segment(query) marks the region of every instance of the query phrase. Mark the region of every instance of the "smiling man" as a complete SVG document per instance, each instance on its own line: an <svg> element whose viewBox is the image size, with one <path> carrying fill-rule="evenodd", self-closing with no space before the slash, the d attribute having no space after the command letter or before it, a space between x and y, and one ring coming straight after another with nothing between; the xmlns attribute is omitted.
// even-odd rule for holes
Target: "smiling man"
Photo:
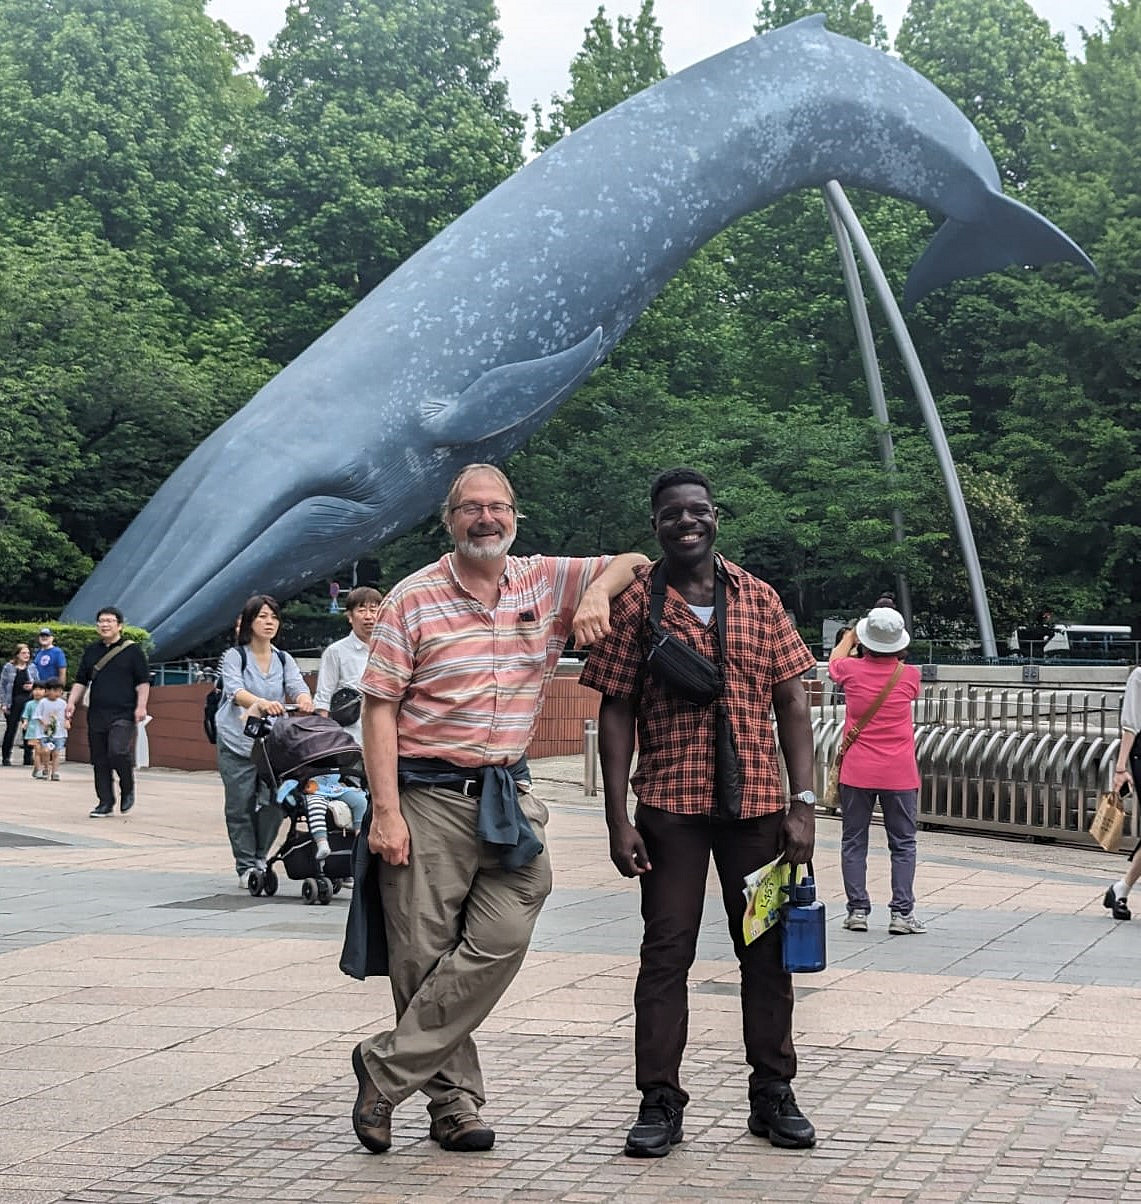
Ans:
<svg viewBox="0 0 1141 1204"><path fill-rule="evenodd" d="M642 554L581 559L509 556L520 515L509 478L491 464L472 464L460 472L450 489L441 514L455 550L396 585L383 601L375 623L367 666L361 679L365 758L373 803L368 846L380 859L380 896L397 1021L393 1029L359 1043L351 1058L359 1086L352 1121L361 1145L375 1153L390 1148L392 1107L421 1089L429 1097L430 1137L448 1151L476 1151L491 1148L496 1135L478 1114L486 1099L473 1033L508 987L523 961L535 921L551 887L551 867L544 844L547 809L532 793L525 754L548 682L569 636L586 646L609 631L610 600L630 583Z"/></svg>
<svg viewBox="0 0 1141 1204"><path fill-rule="evenodd" d="M778 1146L803 1148L815 1144L814 1128L798 1109L790 1084L797 1070L792 1037L792 979L782 966L779 930L775 927L746 947L743 941L744 877L782 853L794 865L810 861L814 844L813 745L807 697L799 676L815 664L770 586L714 553L719 517L706 476L688 467L663 472L651 486L651 522L663 552L660 562L637 572L637 580L613 603L610 634L594 645L580 681L602 692L599 733L611 859L623 876L640 878L644 934L635 998L636 1083L642 1095L638 1119L627 1136L628 1156L663 1157L683 1138L683 1110L689 1099L679 1080L687 1033L687 973L693 962L712 852L740 970L745 1052L751 1068L749 1129ZM705 703L683 697L665 672L646 660L651 620L719 668ZM774 710L792 798L783 793L769 706ZM626 808L636 728L639 756L633 786L638 802L633 824ZM718 762L733 761L737 772L718 772ZM655 656L662 656L661 633L654 632Z"/></svg>

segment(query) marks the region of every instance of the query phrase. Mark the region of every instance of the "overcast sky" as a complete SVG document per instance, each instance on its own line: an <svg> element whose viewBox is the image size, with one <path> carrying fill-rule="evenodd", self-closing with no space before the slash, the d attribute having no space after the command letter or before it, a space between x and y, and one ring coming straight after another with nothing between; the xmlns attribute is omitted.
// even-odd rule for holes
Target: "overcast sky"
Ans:
<svg viewBox="0 0 1141 1204"><path fill-rule="evenodd" d="M508 80L514 107L525 114L536 99L546 107L552 92L564 92L568 85L567 65L582 43L584 30L599 6L599 0L498 0L502 41L500 51L503 76ZM655 11L662 27L666 66L673 72L750 37L757 4L756 0L656 0ZM286 0L209 0L208 12L254 38L260 55L283 24ZM1079 25L1094 30L1098 20L1108 17L1108 0L1031 0L1032 6L1057 31L1065 34L1072 54L1080 51ZM876 0L875 8L885 19L893 38L907 6L907 0ZM607 15L637 14L640 0L606 0Z"/></svg>

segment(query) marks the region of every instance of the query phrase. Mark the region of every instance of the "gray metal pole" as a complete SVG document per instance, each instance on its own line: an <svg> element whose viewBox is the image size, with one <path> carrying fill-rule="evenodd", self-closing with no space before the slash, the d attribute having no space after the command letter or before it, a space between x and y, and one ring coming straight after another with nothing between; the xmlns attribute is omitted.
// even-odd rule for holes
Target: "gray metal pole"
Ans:
<svg viewBox="0 0 1141 1204"><path fill-rule="evenodd" d="M841 186L834 180L824 184L825 195L834 207L862 260L887 318L921 408L942 474L965 564L973 602L983 655L992 658L997 656L997 647L979 559L969 518L950 448L930 388L901 312L870 242Z"/></svg>
<svg viewBox="0 0 1141 1204"><path fill-rule="evenodd" d="M882 464L893 481L897 474L885 395L866 300L850 238L826 191L824 196L828 218L839 252L843 277L869 392L873 412L881 427L877 434ZM897 596L907 629L913 631L913 619L909 583L901 568L896 575ZM904 538L903 516L898 507L892 507L892 521L895 544L902 546Z"/></svg>

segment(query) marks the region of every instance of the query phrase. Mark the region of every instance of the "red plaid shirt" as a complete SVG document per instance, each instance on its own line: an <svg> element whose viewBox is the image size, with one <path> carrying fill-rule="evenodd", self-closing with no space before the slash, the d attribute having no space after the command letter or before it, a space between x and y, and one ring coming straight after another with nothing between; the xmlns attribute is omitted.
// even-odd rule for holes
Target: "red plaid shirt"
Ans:
<svg viewBox="0 0 1141 1204"><path fill-rule="evenodd" d="M785 803L770 712L773 686L810 670L816 662L791 623L772 587L724 559L727 581L727 656L725 700L732 720L743 778L741 819L780 811ZM679 814L708 815L715 811L713 795L715 722L714 708L692 705L661 689L646 673L638 713L638 763L632 782L639 803ZM615 698L633 699L648 638L651 565L637 568L635 581L611 604L611 634L592 647L580 683ZM715 662L719 656L715 619L704 627L679 593L668 587L661 625Z"/></svg>

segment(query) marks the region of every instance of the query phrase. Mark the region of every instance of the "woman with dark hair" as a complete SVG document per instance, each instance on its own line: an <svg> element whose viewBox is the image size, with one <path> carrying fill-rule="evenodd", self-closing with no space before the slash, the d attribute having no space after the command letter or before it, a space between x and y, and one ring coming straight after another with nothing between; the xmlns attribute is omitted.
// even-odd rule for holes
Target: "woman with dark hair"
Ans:
<svg viewBox="0 0 1141 1204"><path fill-rule="evenodd" d="M312 699L295 660L272 644L280 628L281 607L273 597L261 594L252 596L243 607L237 626L237 644L224 654L219 668L224 697L216 713L218 766L225 792L225 817L237 873L243 886L248 886L251 872L264 870L269 851L280 825L281 812L266 786L260 783L251 756L253 741L243 733L247 716L282 715L287 702L295 703L301 712L313 711Z"/></svg>
<svg viewBox="0 0 1141 1204"><path fill-rule="evenodd" d="M39 678L32 660L29 644L21 643L16 645L12 656L0 672L0 703L6 723L2 746L2 764L10 767L12 749L25 705L31 698L32 684ZM32 764L30 747L24 746L24 766Z"/></svg>

